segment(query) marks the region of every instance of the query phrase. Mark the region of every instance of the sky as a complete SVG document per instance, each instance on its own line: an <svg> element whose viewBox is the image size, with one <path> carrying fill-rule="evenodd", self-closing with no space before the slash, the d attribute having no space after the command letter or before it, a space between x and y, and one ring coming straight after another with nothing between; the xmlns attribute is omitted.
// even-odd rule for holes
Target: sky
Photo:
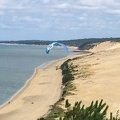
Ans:
<svg viewBox="0 0 120 120"><path fill-rule="evenodd" d="M120 0L0 0L0 39L1 41L6 40L69 40L73 39L94 38L103 38L116 37L120 37Z"/></svg>

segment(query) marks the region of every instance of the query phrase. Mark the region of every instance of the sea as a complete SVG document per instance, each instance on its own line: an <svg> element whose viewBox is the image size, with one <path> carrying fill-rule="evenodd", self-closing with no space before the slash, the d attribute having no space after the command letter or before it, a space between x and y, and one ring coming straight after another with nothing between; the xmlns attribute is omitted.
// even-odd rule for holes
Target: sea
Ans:
<svg viewBox="0 0 120 120"><path fill-rule="evenodd" d="M4 105L7 102L26 84L26 81L30 80L34 75L37 68L49 63L50 63L61 58L68 56L68 54L72 54L71 53L67 53L63 48L59 47L55 47L51 50L49 54L46 54L46 45L18 45L4 44L0 44L0 106Z"/></svg>

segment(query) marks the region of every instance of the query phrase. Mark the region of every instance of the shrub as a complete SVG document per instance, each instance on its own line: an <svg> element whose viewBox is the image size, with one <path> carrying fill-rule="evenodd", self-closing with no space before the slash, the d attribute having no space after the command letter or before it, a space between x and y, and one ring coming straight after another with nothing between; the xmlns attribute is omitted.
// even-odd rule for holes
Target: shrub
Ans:
<svg viewBox="0 0 120 120"><path fill-rule="evenodd" d="M62 80L63 85L64 84L69 81L74 80L74 75L73 77L72 72L73 70L72 65L69 65L68 62L72 60L70 59L66 61L61 65L60 69L61 67L63 77Z"/></svg>
<svg viewBox="0 0 120 120"><path fill-rule="evenodd" d="M94 104L93 100L90 105L91 106L85 107L86 106L81 104L83 103L80 101L81 102L76 102L74 106L72 107L74 108L71 108L71 104L67 101L69 100L66 100L65 108L68 110L65 112L64 117L60 117L59 120L120 120L120 118L118 118L118 114L117 113L116 117L113 117L111 112L110 117L110 119L106 118L107 111L108 109L108 105L105 104L107 103L103 103L103 100L102 99L99 103L98 99Z"/></svg>

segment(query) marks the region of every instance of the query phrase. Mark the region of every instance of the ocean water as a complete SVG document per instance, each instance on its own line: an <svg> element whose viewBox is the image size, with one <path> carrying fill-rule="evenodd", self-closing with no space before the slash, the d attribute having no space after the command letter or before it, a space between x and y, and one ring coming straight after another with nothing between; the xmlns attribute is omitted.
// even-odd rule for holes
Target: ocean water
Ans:
<svg viewBox="0 0 120 120"><path fill-rule="evenodd" d="M27 80L31 78L33 75L35 71L35 69L44 63L59 59L67 56L68 55L63 48L56 47L58 48L53 48L50 54L46 54L45 51L46 46L42 46L22 45L0 45L0 105L2 105L6 102L18 91L23 87Z"/></svg>

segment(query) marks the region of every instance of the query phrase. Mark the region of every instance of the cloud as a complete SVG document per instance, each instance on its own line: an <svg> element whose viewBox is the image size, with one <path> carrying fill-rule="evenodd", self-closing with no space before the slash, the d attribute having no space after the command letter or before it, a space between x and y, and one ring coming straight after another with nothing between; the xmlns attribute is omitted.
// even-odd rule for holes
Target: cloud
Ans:
<svg viewBox="0 0 120 120"><path fill-rule="evenodd" d="M28 28L35 29L35 28L39 29L39 31L45 30L46 31L51 31L49 30L56 31L65 31L71 31L73 30L78 32L80 30L105 30L114 28L118 29L118 27L120 23L120 1L118 0L67 0L19 0L0 0L0 16L3 16L1 20L0 18L1 28L6 29L7 27L12 29L14 28L23 29Z"/></svg>
<svg viewBox="0 0 120 120"><path fill-rule="evenodd" d="M116 15L120 15L120 9L114 9L112 10L107 10L107 14L108 13Z"/></svg>
<svg viewBox="0 0 120 120"><path fill-rule="evenodd" d="M7 28L9 27L3 24L0 24L0 28L2 29Z"/></svg>
<svg viewBox="0 0 120 120"><path fill-rule="evenodd" d="M68 3L58 3L60 4L55 4L54 7L60 9L67 9L71 7L72 6Z"/></svg>
<svg viewBox="0 0 120 120"><path fill-rule="evenodd" d="M2 11L0 11L0 15L4 15L4 12Z"/></svg>
<svg viewBox="0 0 120 120"><path fill-rule="evenodd" d="M15 21L21 21L32 22L39 23L43 20L42 19L36 18L34 18L30 16L26 16L22 17L14 16L12 20Z"/></svg>

